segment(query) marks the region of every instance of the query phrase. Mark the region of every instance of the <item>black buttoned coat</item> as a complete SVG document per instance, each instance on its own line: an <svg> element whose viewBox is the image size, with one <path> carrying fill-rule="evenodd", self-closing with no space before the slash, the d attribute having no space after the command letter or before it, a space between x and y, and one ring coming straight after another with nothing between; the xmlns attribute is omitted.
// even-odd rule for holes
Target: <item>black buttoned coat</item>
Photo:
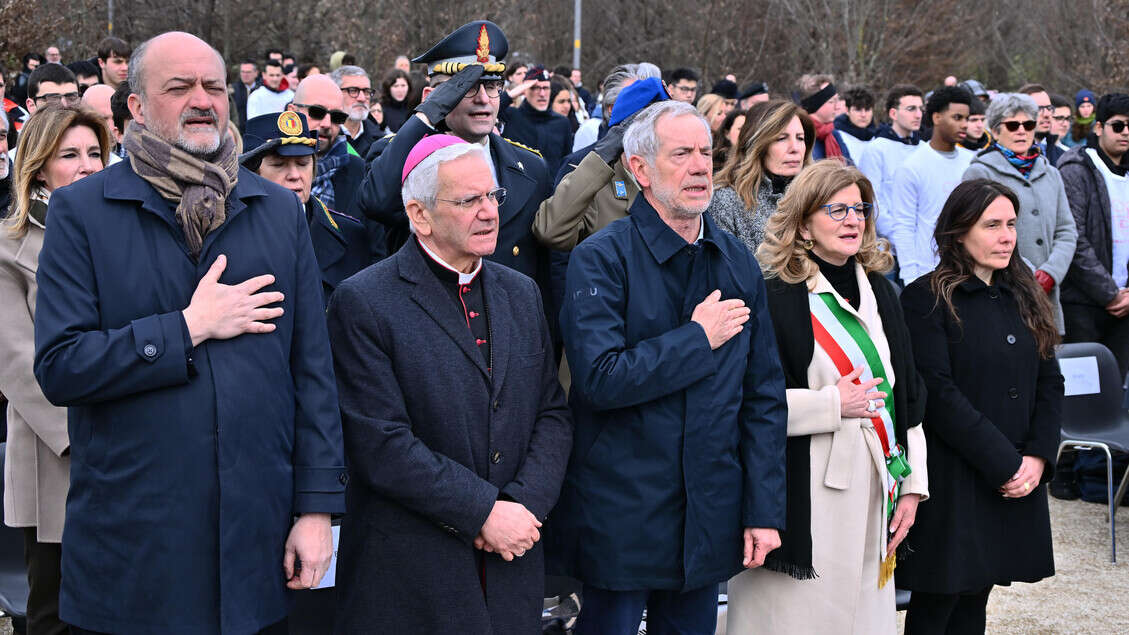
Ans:
<svg viewBox="0 0 1129 635"><path fill-rule="evenodd" d="M1040 483L1026 498L1006 499L996 490L1017 472L1024 454L1047 459L1041 483L1050 480L1054 467L1063 401L1063 380L1055 359L1040 359L1033 336L1022 321L1013 290L1001 281L989 287L977 278L961 284L951 296L961 321L958 326L943 303L937 305L926 275L907 287L900 298L911 337L915 362L929 392L923 424L927 441L930 499L919 507L915 523L906 540L911 555L899 558L896 574L899 588L932 593L959 593L1013 581L1032 582L1055 574L1046 490Z"/></svg>
<svg viewBox="0 0 1129 635"><path fill-rule="evenodd" d="M556 503L571 446L572 428L537 287L532 280L499 264L484 260L480 276L488 314L492 365L489 371L461 310L411 242L396 254L341 283L330 301L329 322L340 395L350 479L337 569L338 633L415 633L539 634L544 582L543 552L540 542L512 563L487 553L482 570L473 542L497 499L516 500L542 520Z"/></svg>

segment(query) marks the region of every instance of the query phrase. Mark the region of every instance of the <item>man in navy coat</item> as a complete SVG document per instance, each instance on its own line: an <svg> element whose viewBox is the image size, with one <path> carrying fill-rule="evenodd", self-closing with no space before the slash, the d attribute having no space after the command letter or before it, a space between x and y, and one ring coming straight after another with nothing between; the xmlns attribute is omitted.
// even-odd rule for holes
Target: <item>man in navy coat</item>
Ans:
<svg viewBox="0 0 1129 635"><path fill-rule="evenodd" d="M483 148L446 134L423 138L408 155L403 171L403 201L415 235L393 256L344 281L330 301L329 321L351 477L347 489L349 513L342 527L336 582L338 593L337 633L457 633L526 635L540 632L545 565L539 528L557 499L571 445L571 426L537 285L530 278L484 258L494 250L498 238L499 205L509 193L495 186Z"/></svg>
<svg viewBox="0 0 1129 635"><path fill-rule="evenodd" d="M329 515L343 513L345 474L337 397L324 314L321 281L304 212L294 194L239 167L232 137L227 134L228 106L222 57L202 40L185 33L165 33L136 48L130 63L132 123L124 141L130 159L54 193L39 267L35 372L46 397L56 405L68 407L72 468L63 541L60 617L79 633L255 633L278 623L287 616L287 588L312 588L324 573L333 554Z"/></svg>
<svg viewBox="0 0 1129 635"><path fill-rule="evenodd" d="M761 566L767 553L778 546L785 515L784 473L786 429L785 388L759 267L747 249L703 214L712 196L711 134L707 123L690 104L664 100L641 111L624 136L624 151L641 190L627 217L613 222L571 251L561 327L572 375L571 403L576 422L573 452L559 505L548 522L546 538L558 570L585 583L576 634L628 635L636 632L645 606L649 632L707 635L716 630L718 584L747 567Z"/></svg>

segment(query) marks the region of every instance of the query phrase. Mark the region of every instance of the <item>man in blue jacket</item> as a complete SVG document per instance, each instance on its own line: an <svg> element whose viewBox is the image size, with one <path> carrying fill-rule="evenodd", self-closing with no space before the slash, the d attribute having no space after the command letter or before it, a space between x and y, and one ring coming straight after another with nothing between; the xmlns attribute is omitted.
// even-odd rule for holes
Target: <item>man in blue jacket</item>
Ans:
<svg viewBox="0 0 1129 635"><path fill-rule="evenodd" d="M287 615L287 590L316 586L333 554L329 514L344 513L345 474L337 396L325 320L320 275L303 209L292 192L239 168L234 141L227 132L228 105L222 56L200 39L185 33L164 33L138 47L130 62L130 109L134 118L123 141L130 159L54 193L38 273L35 373L46 397L57 406L68 406L72 467L63 541L60 617L79 633L255 633L281 622Z"/></svg>
<svg viewBox="0 0 1129 635"><path fill-rule="evenodd" d="M747 567L761 566L767 553L778 546L785 513L784 453L786 434L785 388L759 268L747 249L703 214L712 196L711 136L708 125L690 104L664 100L639 113L624 137L624 149L641 191L627 217L613 222L571 251L561 326L572 374L571 404L575 422L573 451L559 505L545 526L555 568L584 582L582 610L576 633L635 634L645 606L652 632L712 634L716 626L717 585Z"/></svg>

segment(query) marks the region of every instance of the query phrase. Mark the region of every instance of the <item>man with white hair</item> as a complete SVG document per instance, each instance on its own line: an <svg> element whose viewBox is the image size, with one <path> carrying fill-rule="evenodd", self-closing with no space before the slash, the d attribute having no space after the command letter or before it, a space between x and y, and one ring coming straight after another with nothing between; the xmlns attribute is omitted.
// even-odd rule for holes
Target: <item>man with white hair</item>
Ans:
<svg viewBox="0 0 1129 635"><path fill-rule="evenodd" d="M626 218L616 220L572 249L560 325L572 374L570 401L575 419L573 455L557 509L545 530L552 570L582 580L584 600L575 633L615 635L636 633L645 607L648 631L708 635L716 629L718 584L746 568L759 566L779 543L785 517L784 478L786 423L785 389L760 270L750 251L704 214L712 195L711 133L707 123L688 102L661 101L637 114L623 140L629 166L641 189Z"/></svg>
<svg viewBox="0 0 1129 635"><path fill-rule="evenodd" d="M556 502L571 445L571 422L561 387L539 290L532 279L486 258L495 250L499 229L499 206L508 194L495 183L484 146L439 133L416 142L401 169L402 197L413 234L397 253L341 283L331 300L328 313L350 474L336 583L339 595L337 633L539 633L545 570L539 528Z"/></svg>
<svg viewBox="0 0 1129 635"><path fill-rule="evenodd" d="M288 615L288 589L313 588L327 570L332 554L330 515L344 513L345 472L338 405L325 320L322 281L304 211L294 193L239 167L234 139L228 132L228 100L223 59L209 44L188 33L162 33L135 49L129 65L131 123L123 141L130 158L52 194L50 205L52 229L45 237L38 270L35 374L46 398L68 410L72 464L64 531L59 616L77 633L254 633L278 626Z"/></svg>

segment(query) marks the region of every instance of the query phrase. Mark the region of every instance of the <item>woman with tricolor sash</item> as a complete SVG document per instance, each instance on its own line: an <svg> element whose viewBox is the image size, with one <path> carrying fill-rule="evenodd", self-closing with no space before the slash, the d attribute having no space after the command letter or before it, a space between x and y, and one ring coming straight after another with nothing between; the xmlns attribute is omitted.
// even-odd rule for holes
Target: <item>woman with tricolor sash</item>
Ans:
<svg viewBox="0 0 1129 635"><path fill-rule="evenodd" d="M729 581L728 633L895 633L897 629L893 572L899 545L914 522L918 502L928 497L925 440L920 424L924 406L924 390L914 364L910 341L894 287L882 275L893 265L887 242L876 237L873 187L861 172L835 158L809 166L794 180L768 222L764 241L756 253L766 277L769 306L786 381L788 406L787 515L781 547L770 553L763 568L743 572Z"/></svg>
<svg viewBox="0 0 1129 635"><path fill-rule="evenodd" d="M978 178L957 185L942 209L934 233L939 259L936 270L910 284L900 296L917 365L929 392L924 417L932 500L922 508L906 543L914 555L898 565L897 586L913 591L905 631L908 635L985 632L986 603L994 585L1036 581L1055 574L1045 482L1051 480L1059 438L1065 388L1053 351L1059 339L1052 302L1016 249L1018 197L1005 184Z"/></svg>

